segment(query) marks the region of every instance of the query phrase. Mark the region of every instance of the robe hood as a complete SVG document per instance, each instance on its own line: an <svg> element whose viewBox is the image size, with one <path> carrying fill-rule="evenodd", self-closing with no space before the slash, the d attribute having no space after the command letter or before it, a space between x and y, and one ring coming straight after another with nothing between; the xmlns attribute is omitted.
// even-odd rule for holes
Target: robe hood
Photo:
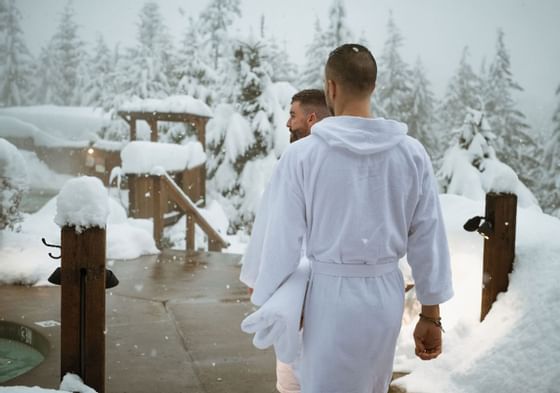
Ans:
<svg viewBox="0 0 560 393"><path fill-rule="evenodd" d="M331 146L336 147L344 148L358 154L371 154L385 151L397 145L405 139L408 129L406 124L392 120L387 120L383 118L368 118L348 116L335 116L328 117L317 123L311 129L311 133L319 137Z"/></svg>

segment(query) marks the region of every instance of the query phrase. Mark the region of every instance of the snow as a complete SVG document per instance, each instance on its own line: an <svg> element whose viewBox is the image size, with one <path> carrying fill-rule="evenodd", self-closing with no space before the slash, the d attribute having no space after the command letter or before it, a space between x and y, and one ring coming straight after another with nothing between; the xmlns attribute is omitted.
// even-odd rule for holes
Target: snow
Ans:
<svg viewBox="0 0 560 393"><path fill-rule="evenodd" d="M35 152L23 150L19 150L24 160L28 175L29 182L29 186L31 189L50 190L60 190L66 181L72 178L72 176L60 174L53 171L42 161L38 158Z"/></svg>
<svg viewBox="0 0 560 393"><path fill-rule="evenodd" d="M417 317L404 325L401 332L395 363L395 371L411 371L410 375L398 379L394 383L412 393L432 392L461 393L494 391L513 392L555 392L560 385L560 338L558 334L560 315L560 299L557 295L557 280L560 275L560 245L556 237L560 231L560 220L544 214L532 208L518 208L516 243L516 258L508 291L500 295L483 323L479 323L482 283L482 237L462 230L462 225L468 218L484 213L484 203L453 195L441 195L442 206L446 223L453 267L453 277L456 296L442 306L442 318L447 332L444 336L444 353L436 360L424 362L414 357L412 333Z"/></svg>
<svg viewBox="0 0 560 393"><path fill-rule="evenodd" d="M61 189L57 201L57 213L55 217L55 221L60 227L69 226L73 226L79 234L84 229L94 227L105 228L109 211L109 205L108 196L103 184L99 178L85 176L68 180Z"/></svg>
<svg viewBox="0 0 560 393"><path fill-rule="evenodd" d="M80 148L86 146L90 143L86 141L70 141L48 134L34 125L21 120L15 117L2 115L3 112L0 109L0 137L10 139L31 138L36 146L55 147L53 146L72 147L76 147Z"/></svg>
<svg viewBox="0 0 560 393"><path fill-rule="evenodd" d="M130 112L150 112L173 113L184 113L202 116L205 117L212 117L212 110L202 101L187 95L176 95L174 96L170 96L163 99L144 99L136 98L130 101L124 103L120 106L119 111Z"/></svg>
<svg viewBox="0 0 560 393"><path fill-rule="evenodd" d="M20 188L26 188L28 184L28 173L26 164L24 159L16 147L4 139L0 138L0 178L4 178L8 180L11 185Z"/></svg>
<svg viewBox="0 0 560 393"><path fill-rule="evenodd" d="M4 387L0 387L0 392L13 393L48 393L61 392L66 393L70 392L81 393L96 393L96 391L84 384L80 377L76 375L71 373L67 373L64 377L62 381L60 386L60 390L48 389L41 388L37 386L33 387L17 386Z"/></svg>
<svg viewBox="0 0 560 393"><path fill-rule="evenodd" d="M31 124L38 128L48 135L58 140L68 141L95 141L98 139L97 132L110 122L110 115L98 108L90 107L79 107L63 106L45 105L43 106L11 107L0 109L0 116L9 116Z"/></svg>
<svg viewBox="0 0 560 393"><path fill-rule="evenodd" d="M126 145L121 152L122 168L124 173L133 174L144 174L151 173L154 167L162 167L165 171L172 172L184 171L186 169L190 169L203 164L206 160L206 155L200 142L189 142L184 145L180 145L168 143L161 143L142 141L133 141Z"/></svg>

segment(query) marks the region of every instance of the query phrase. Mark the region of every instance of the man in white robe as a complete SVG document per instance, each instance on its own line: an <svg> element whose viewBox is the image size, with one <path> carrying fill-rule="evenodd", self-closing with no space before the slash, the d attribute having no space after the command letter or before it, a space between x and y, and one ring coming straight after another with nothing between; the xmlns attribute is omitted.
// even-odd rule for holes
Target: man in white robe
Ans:
<svg viewBox="0 0 560 393"><path fill-rule="evenodd" d="M292 97L288 121L286 125L290 133L290 144L309 135L312 126L319 121L331 115L326 104L324 92L317 89L305 89L297 93ZM240 280L246 284L249 288L249 292L251 295L255 283L259 268L260 259L252 255L253 252L260 252L261 243L259 243L259 237L257 233L264 233L264 229L260 224L266 222L267 192L262 196L261 207L253 227L253 233L255 233L251 240L246 253L240 275ZM277 365L276 369L277 381L276 388L281 393L300 393L300 385L298 379L290 365L277 360Z"/></svg>
<svg viewBox="0 0 560 393"><path fill-rule="evenodd" d="M397 263L406 253L415 282L418 299L422 305L422 314L414 333L417 355L424 361L438 357L442 347L438 305L453 296L448 248L435 179L429 157L421 144L407 135L406 124L371 116L370 101L375 85L377 69L375 60L366 47L348 43L331 52L325 70L325 90L327 103L334 115L314 125L310 136L290 145L283 153L270 182L263 208L266 212L252 235L258 247L245 256L245 260L258 259L258 269L251 301L261 306L297 268L304 239L306 243L306 254L312 264L312 274L305 302L301 383L302 393L386 393L390 382L396 341L400 329L404 298L404 282Z"/></svg>

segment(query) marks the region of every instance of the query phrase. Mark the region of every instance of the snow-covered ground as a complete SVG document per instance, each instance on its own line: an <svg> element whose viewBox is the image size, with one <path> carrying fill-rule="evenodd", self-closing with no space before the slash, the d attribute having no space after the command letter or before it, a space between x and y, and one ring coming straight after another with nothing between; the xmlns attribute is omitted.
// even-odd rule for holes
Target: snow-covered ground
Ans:
<svg viewBox="0 0 560 393"><path fill-rule="evenodd" d="M452 260L455 297L442 306L442 316L446 333L444 337L444 353L436 360L424 362L414 357L414 346L412 332L417 319L413 318L402 327L395 363L395 370L411 372L408 376L398 379L396 384L407 389L409 393L443 392L447 393L512 392L538 392L551 393L560 391L560 300L558 294L558 279L560 275L560 244L557 237L560 232L560 220L531 209L518 208L516 242L516 258L507 293L501 294L483 323L479 323L482 283L482 236L464 231L461 227L469 217L484 214L484 201L473 201L461 196L441 195Z"/></svg>

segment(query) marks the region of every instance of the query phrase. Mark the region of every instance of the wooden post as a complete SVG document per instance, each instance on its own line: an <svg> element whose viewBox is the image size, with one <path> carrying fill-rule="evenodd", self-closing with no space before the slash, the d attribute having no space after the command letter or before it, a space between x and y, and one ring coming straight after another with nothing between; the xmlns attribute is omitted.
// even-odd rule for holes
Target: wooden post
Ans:
<svg viewBox="0 0 560 393"><path fill-rule="evenodd" d="M134 141L137 139L136 124L136 118L132 116L131 116L129 124L130 126L130 141Z"/></svg>
<svg viewBox="0 0 560 393"><path fill-rule="evenodd" d="M77 233L74 227L63 227L61 233L61 378L69 372L79 375L87 385L91 387L99 393L105 393L105 264L106 234L105 229L93 228Z"/></svg>
<svg viewBox="0 0 560 393"><path fill-rule="evenodd" d="M187 213L186 216L186 246L187 250L195 250L195 220L192 214Z"/></svg>
<svg viewBox="0 0 560 393"><path fill-rule="evenodd" d="M157 247L161 249L162 248L161 241L164 225L164 214L166 211L166 199L164 193L160 176L151 176L152 182L152 190L153 212L153 225L154 239Z"/></svg>
<svg viewBox="0 0 560 393"><path fill-rule="evenodd" d="M485 217L492 225L492 230L488 237L484 242L483 281L481 312L480 320L482 321L488 313L498 294L507 291L509 280L508 274L512 271L515 252L515 241L517 196L514 194L506 194L488 193L486 197L486 210Z"/></svg>
<svg viewBox="0 0 560 393"><path fill-rule="evenodd" d="M152 117L147 120L147 121L151 130L150 138L151 142L156 142L158 141L158 137L157 120L155 117Z"/></svg>

